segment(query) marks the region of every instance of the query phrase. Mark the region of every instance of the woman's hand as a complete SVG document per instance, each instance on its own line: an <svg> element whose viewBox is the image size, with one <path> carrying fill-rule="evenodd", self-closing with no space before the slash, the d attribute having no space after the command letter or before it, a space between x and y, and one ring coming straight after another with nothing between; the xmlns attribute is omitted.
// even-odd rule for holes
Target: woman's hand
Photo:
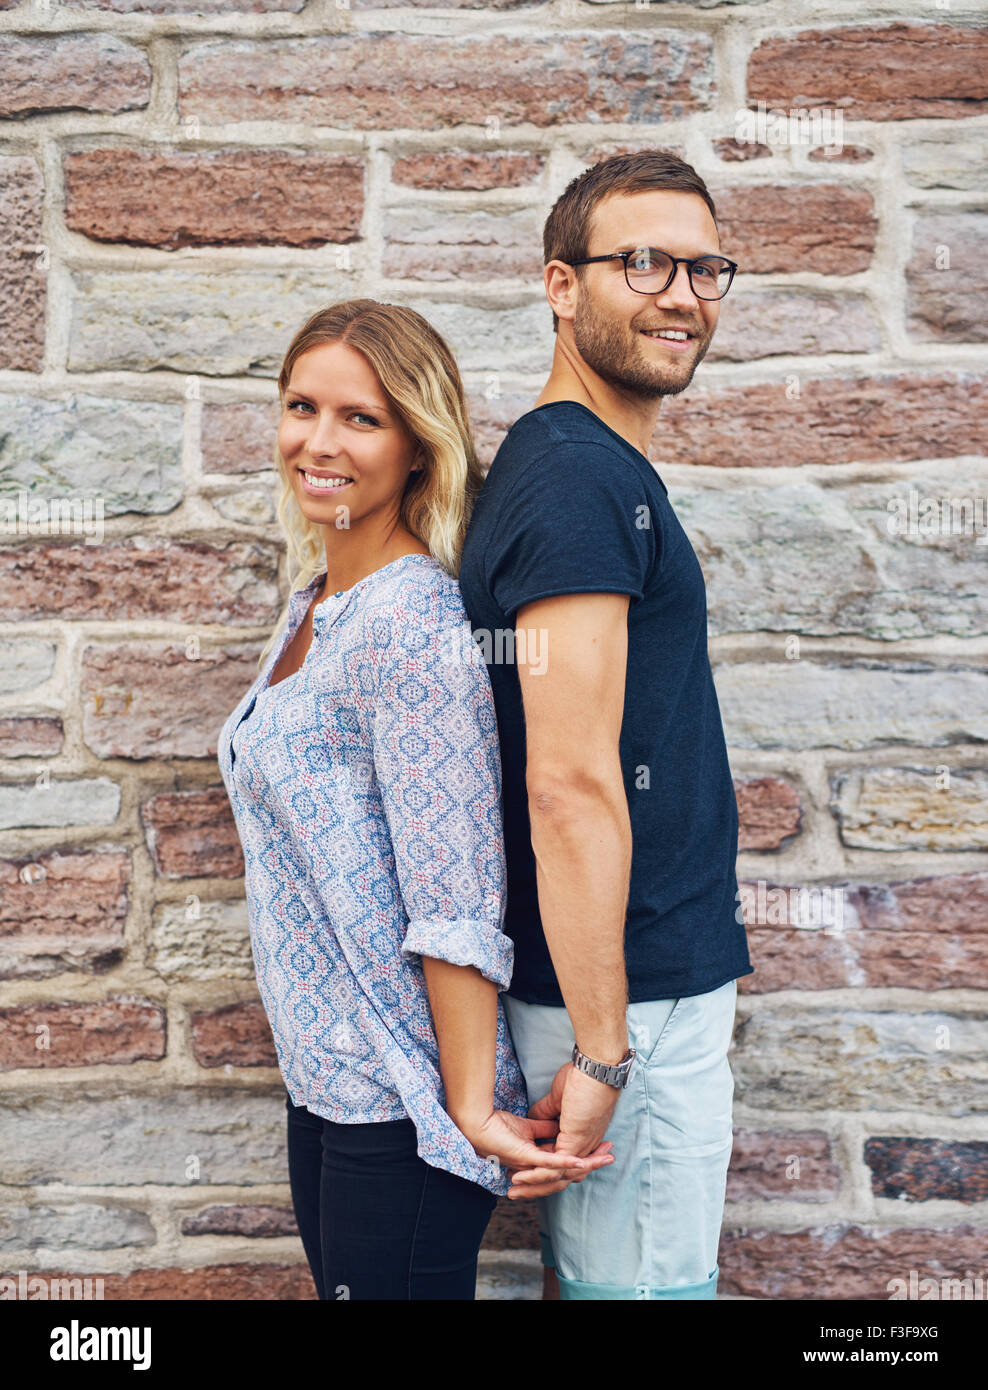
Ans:
<svg viewBox="0 0 988 1390"><path fill-rule="evenodd" d="M551 1119L534 1119L499 1110L491 1110L487 1114L468 1117L452 1115L453 1120L480 1156L508 1170L513 1182L519 1170L525 1174L525 1186L509 1189L508 1197L535 1197L562 1190L572 1181L581 1181L596 1169L613 1162L610 1140L603 1142L590 1154L584 1157L556 1152L554 1146L541 1146L535 1142L539 1139L555 1139L558 1132L558 1122Z"/></svg>
<svg viewBox="0 0 988 1390"><path fill-rule="evenodd" d="M610 1142L583 1146L588 1150L582 1157L567 1151L557 1152L555 1142L540 1146L536 1140L556 1141L560 1123L552 1113L524 1116L494 1109L497 1026L497 986L473 966L460 966L437 957L421 956L438 1042L447 1113L480 1156L506 1169L513 1182L509 1197L536 1197L564 1189L571 1181L581 1181L596 1169L613 1161Z"/></svg>

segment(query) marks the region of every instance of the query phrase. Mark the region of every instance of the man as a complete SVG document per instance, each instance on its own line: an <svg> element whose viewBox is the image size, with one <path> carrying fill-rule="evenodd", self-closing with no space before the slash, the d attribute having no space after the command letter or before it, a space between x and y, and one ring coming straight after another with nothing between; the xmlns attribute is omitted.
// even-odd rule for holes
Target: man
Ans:
<svg viewBox="0 0 988 1390"><path fill-rule="evenodd" d="M752 973L735 878L737 807L706 645L706 594L700 566L647 453L664 396L685 390L711 341L736 266L721 255L713 202L693 167L663 151L608 158L573 181L555 204L544 227L545 287L557 336L551 373L535 406L507 432L470 519L459 579L475 638L486 639L501 742L508 883L505 929L515 942L515 970L505 1006L535 1116L559 1117L558 1147L585 1156L607 1136L617 1161L582 1180L558 1182L548 1168L517 1172L510 1195L538 1196L544 1264L554 1266L563 1299L713 1298L732 1125L733 1080L726 1055L733 1029L737 977ZM497 659L505 635L515 643L506 660Z"/></svg>

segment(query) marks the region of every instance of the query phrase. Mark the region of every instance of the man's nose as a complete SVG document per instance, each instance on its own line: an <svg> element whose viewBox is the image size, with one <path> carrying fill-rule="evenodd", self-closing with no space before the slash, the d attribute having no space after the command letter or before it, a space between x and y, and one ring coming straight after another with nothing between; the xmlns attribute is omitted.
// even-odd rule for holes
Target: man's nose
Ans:
<svg viewBox="0 0 988 1390"><path fill-rule="evenodd" d="M676 273L671 284L656 299L661 302L661 307L670 307L677 306L687 309L697 310L699 306L699 299L692 287L689 272L689 267L683 263L679 263L676 267Z"/></svg>

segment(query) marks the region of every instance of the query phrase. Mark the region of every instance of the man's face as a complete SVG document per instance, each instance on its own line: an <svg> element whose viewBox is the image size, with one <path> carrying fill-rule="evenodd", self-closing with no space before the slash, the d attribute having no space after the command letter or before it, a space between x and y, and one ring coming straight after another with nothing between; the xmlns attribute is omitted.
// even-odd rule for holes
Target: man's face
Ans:
<svg viewBox="0 0 988 1390"><path fill-rule="evenodd" d="M686 388L709 347L718 319L721 301L698 298L692 289L685 265L678 265L672 284L659 294L643 294L629 288L621 259L581 267L573 329L575 344L585 362L602 378L620 389L649 398L678 393ZM616 194L604 199L593 212L587 256L592 256L641 247L656 247L674 256L720 255L719 237L710 210L700 195L678 191L651 191L634 194ZM686 342L649 337L646 330L681 328L691 335Z"/></svg>

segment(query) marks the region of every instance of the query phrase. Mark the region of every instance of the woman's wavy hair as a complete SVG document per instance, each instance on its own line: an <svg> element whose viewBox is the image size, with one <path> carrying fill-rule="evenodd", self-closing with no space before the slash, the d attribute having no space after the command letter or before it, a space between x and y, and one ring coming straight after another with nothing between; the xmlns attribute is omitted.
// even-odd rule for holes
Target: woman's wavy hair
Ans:
<svg viewBox="0 0 988 1390"><path fill-rule="evenodd" d="M423 468L410 473L400 501L400 524L419 538L453 578L457 577L466 529L483 476L472 439L464 390L456 362L446 342L421 314L408 307L362 297L333 304L315 313L298 332L287 349L277 383L282 407L295 361L310 348L342 341L362 353L374 370L389 404L423 450ZM302 514L276 439L273 455L281 486L276 514L286 537L291 594L308 584L325 569L325 550L321 529ZM262 665L287 617L287 603L258 661Z"/></svg>

